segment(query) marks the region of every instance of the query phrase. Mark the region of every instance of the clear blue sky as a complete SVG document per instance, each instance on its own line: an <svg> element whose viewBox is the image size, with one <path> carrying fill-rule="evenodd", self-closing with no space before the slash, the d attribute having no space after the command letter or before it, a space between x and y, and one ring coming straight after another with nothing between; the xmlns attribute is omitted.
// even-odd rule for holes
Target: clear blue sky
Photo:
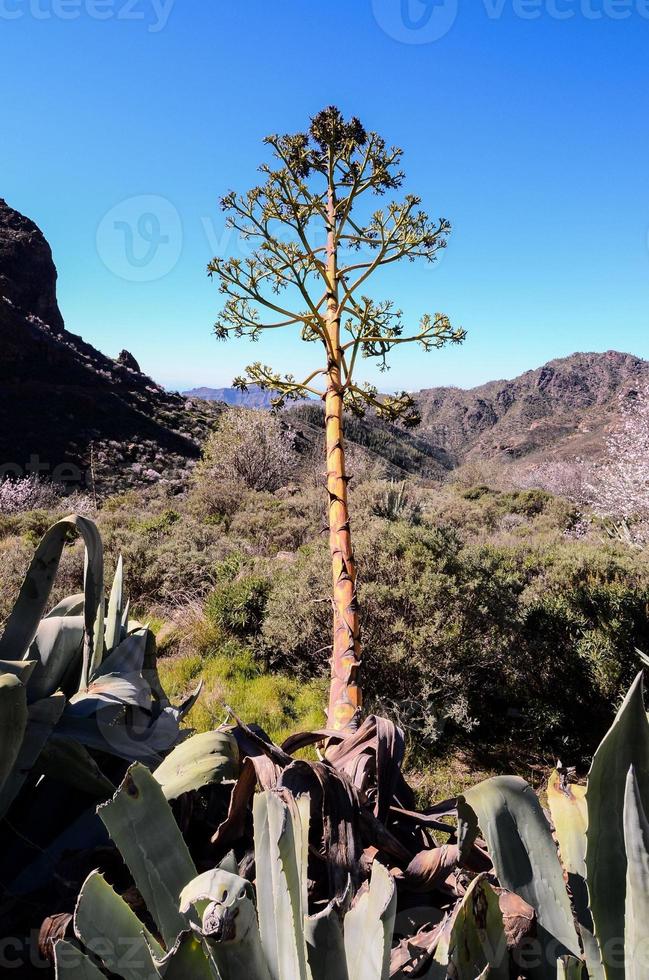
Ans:
<svg viewBox="0 0 649 980"><path fill-rule="evenodd" d="M278 339L252 347L245 340L218 344L210 333L220 299L204 270L213 253L228 247L217 198L230 187L243 190L255 182L265 133L303 129L310 115L331 102L404 148L408 188L420 194L431 213L451 218L454 228L447 252L438 268L406 264L390 276L390 292L414 322L424 310L443 311L470 332L464 347L443 353L398 352L383 387L412 389L445 383L467 386L516 373L576 350L622 349L649 358L649 1L643 0L329 0L328 4L284 0L0 0L0 196L39 223L52 245L59 274L59 300L67 326L112 356L126 346L154 378L171 387L227 384L249 360L280 361ZM283 360L301 368L317 351L285 336Z"/></svg>

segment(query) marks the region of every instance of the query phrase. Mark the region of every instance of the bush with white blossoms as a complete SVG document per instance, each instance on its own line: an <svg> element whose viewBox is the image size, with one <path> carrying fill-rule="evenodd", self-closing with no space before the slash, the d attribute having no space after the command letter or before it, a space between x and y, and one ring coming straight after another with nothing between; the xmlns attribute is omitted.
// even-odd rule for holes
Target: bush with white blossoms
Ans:
<svg viewBox="0 0 649 980"><path fill-rule="evenodd" d="M78 492L65 496L61 485L42 480L35 474L19 478L5 477L0 483L0 514L6 516L23 513L34 510L65 510L79 514L93 514L95 505L89 496Z"/></svg>

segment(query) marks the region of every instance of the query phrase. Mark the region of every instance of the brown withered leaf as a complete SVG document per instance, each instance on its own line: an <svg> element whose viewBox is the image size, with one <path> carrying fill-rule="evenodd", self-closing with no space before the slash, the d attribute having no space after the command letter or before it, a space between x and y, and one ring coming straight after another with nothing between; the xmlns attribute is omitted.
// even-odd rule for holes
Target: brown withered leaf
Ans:
<svg viewBox="0 0 649 980"><path fill-rule="evenodd" d="M409 890L418 893L430 892L441 886L452 871L458 866L459 858L459 847L455 844L441 846L421 851L412 859L405 872L404 883Z"/></svg>
<svg viewBox="0 0 649 980"><path fill-rule="evenodd" d="M58 940L73 937L73 931L72 924L73 914L67 913L59 913L45 918L41 925L39 932L38 947L42 957L54 965L54 959L53 946Z"/></svg>
<svg viewBox="0 0 649 980"><path fill-rule="evenodd" d="M519 948L525 939L532 937L536 934L536 913L533 907L526 902L519 896L502 888L495 888L499 900L499 904L502 915L506 940L508 949L513 950Z"/></svg>
<svg viewBox="0 0 649 980"><path fill-rule="evenodd" d="M436 925L419 930L414 936L402 939L391 951L390 968L390 977L396 980L413 977L426 976L425 969L432 960L439 941L449 920L445 918Z"/></svg>
<svg viewBox="0 0 649 980"><path fill-rule="evenodd" d="M362 848L359 817L361 809L357 791L347 776L325 763L313 763L297 760L283 770L278 783L278 790L286 789L296 797L309 792L310 798L312 828L317 828L320 838L319 845L327 859L330 897L341 902L348 889L349 879L355 887L360 881Z"/></svg>

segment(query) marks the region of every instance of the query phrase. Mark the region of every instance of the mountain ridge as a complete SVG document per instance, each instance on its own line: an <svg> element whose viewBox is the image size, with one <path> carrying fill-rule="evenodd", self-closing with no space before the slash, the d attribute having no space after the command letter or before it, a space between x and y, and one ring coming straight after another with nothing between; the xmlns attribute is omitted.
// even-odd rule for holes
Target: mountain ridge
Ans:
<svg viewBox="0 0 649 980"><path fill-rule="evenodd" d="M234 404L268 408L273 394L253 386L247 393L231 388L196 388L183 394L168 392L142 372L128 350L112 359L66 329L56 301L57 274L49 244L36 224L0 201L0 476L26 473L34 458L41 474L60 480L60 467L71 467L82 481L90 471L101 491L164 481L182 491L204 440L220 413ZM413 393L421 415L421 425L413 431L382 422L370 414L364 419L347 417L346 440L380 462L389 476L412 474L435 480L443 479L459 465L487 461L507 468L571 457L598 459L604 452L606 437L619 415L619 400L627 393L649 384L649 362L634 355L611 350L603 353L581 352L555 359L512 378L496 380L470 388L440 386ZM316 399L291 406L285 417L312 443L320 437L324 422L322 405Z"/></svg>

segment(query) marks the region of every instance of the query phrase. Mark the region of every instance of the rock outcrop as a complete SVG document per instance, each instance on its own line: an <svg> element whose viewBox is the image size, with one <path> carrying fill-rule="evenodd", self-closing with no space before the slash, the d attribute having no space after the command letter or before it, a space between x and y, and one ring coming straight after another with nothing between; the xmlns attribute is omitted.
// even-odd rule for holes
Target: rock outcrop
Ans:
<svg viewBox="0 0 649 980"><path fill-rule="evenodd" d="M56 271L49 245L36 225L0 200L0 476L34 472L76 488L94 478L100 493L164 480L174 487L183 487L189 470L200 454L200 445L219 412L217 406L192 402L178 394L169 393L142 373L134 357L126 351L115 361L65 329L56 298Z"/></svg>

